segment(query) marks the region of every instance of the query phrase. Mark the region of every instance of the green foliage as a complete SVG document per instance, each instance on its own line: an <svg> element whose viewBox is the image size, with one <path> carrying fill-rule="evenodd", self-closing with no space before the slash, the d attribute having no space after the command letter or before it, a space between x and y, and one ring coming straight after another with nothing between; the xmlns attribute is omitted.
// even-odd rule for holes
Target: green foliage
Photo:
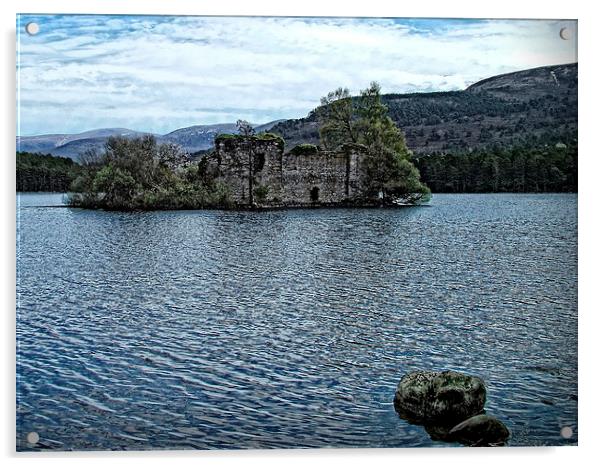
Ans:
<svg viewBox="0 0 602 466"><path fill-rule="evenodd" d="M215 139L214 139L216 143L226 140L241 139L246 137L238 134L225 133L221 133L217 135L216 135Z"/></svg>
<svg viewBox="0 0 602 466"><path fill-rule="evenodd" d="M476 151L472 153L423 156L414 160L428 186L435 192L450 192L454 193L475 192L577 192L577 172L578 162L576 146L560 144L553 147L516 147L512 149L498 149Z"/></svg>
<svg viewBox="0 0 602 466"><path fill-rule="evenodd" d="M367 179L367 194L374 198L379 198L383 204L393 204L398 202L407 203L416 203L427 202L430 198L430 189L420 181L420 174L417 168L405 157L380 143L371 146L365 164Z"/></svg>
<svg viewBox="0 0 602 466"><path fill-rule="evenodd" d="M104 194L103 202L110 208L116 208L129 202L142 190L142 185L136 181L129 171L118 167L112 164L108 164L98 171L92 181L92 191Z"/></svg>
<svg viewBox="0 0 602 466"><path fill-rule="evenodd" d="M116 210L193 209L212 207L229 207L231 204L229 191L224 185L215 182L209 171L206 159L202 159L198 164L188 166L184 165L185 155L174 145L158 145L152 135L136 139L110 138L106 144L105 151L96 163L87 165L80 176L75 180L74 185L78 192L70 197L70 203L75 206Z"/></svg>
<svg viewBox="0 0 602 466"><path fill-rule="evenodd" d="M358 124L360 133L357 142L370 147L386 148L396 153L399 157L409 159L410 153L407 147L404 135L389 116L387 107L382 101L380 91L380 87L378 83L372 82L369 88L362 91L359 103L358 113L360 117Z"/></svg>
<svg viewBox="0 0 602 466"><path fill-rule="evenodd" d="M295 155L310 155L317 154L318 152L318 148L316 145L312 144L300 144L290 149L290 154Z"/></svg>
<svg viewBox="0 0 602 466"><path fill-rule="evenodd" d="M256 202L257 200L260 204L266 200L269 193L269 187L266 185L260 185L256 187L255 187L253 191Z"/></svg>
<svg viewBox="0 0 602 466"><path fill-rule="evenodd" d="M284 141L279 135L269 132L262 132L264 133L260 133L253 136L256 140L273 140L285 142Z"/></svg>
<svg viewBox="0 0 602 466"><path fill-rule="evenodd" d="M63 192L68 191L71 184L81 172L81 167L72 160L68 158L22 152L16 152L16 191L46 191Z"/></svg>
<svg viewBox="0 0 602 466"><path fill-rule="evenodd" d="M271 141L277 143L278 146L280 150L284 150L285 144L285 143L284 139L280 136L276 134L269 132L262 132L264 133L260 133L253 136L254 139L260 141Z"/></svg>
<svg viewBox="0 0 602 466"><path fill-rule="evenodd" d="M320 132L322 143L327 147L335 145L339 147L348 144L361 144L367 148L365 167L367 176L366 196L373 199L379 199L382 204L391 204L399 202L416 203L427 200L430 194L428 188L420 182L420 174L408 161L411 154L407 148L403 134L388 115L388 108L383 104L378 83L372 82L368 88L362 91L355 104L347 90L340 88L330 93L321 100L322 107L318 110L318 117L321 123Z"/></svg>
<svg viewBox="0 0 602 466"><path fill-rule="evenodd" d="M345 88L339 88L334 91L328 93L327 96L321 98L321 105L316 111L320 125L319 131L321 144L326 148L333 150L347 142L357 142L357 136L356 118L354 106L349 90Z"/></svg>
<svg viewBox="0 0 602 466"><path fill-rule="evenodd" d="M285 144L284 139L280 136L276 134L268 132L262 132L264 133L252 134L254 135L234 134L224 133L220 134L215 137L215 145L223 142L227 143L231 141L272 141L276 142L281 149L283 149Z"/></svg>

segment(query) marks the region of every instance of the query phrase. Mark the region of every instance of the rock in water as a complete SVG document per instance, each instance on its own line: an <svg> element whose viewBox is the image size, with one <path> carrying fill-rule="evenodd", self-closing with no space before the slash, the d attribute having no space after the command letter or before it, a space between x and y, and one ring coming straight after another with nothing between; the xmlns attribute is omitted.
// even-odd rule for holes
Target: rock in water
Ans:
<svg viewBox="0 0 602 466"><path fill-rule="evenodd" d="M439 372L427 371L417 371L406 374L399 382L395 397L395 406L400 416L410 421L423 424L452 425L482 412L485 404L486 394L485 386L481 378L450 371Z"/></svg>
<svg viewBox="0 0 602 466"><path fill-rule="evenodd" d="M465 420L454 427L449 432L449 439L471 446L499 446L504 445L510 435L510 433L506 426L498 419L489 415L481 414Z"/></svg>

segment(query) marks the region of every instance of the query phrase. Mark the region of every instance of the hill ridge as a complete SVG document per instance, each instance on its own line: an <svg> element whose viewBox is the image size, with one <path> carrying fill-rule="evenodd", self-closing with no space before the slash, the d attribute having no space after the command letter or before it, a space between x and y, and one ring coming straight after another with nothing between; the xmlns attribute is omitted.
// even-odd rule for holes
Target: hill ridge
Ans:
<svg viewBox="0 0 602 466"><path fill-rule="evenodd" d="M496 75L473 83L464 90L398 94L383 94L383 100L389 108L389 115L405 133L408 146L416 155L443 153L467 152L494 146L539 145L577 142L577 84L578 62L560 65L550 65ZM102 128L75 134L55 134L17 137L17 147L19 151L48 153L77 159L78 153L89 148L101 148L108 136L81 138L76 137L89 133L96 135L105 132L126 132L131 136L151 134L123 128ZM205 125L195 125L176 129L168 133L156 136L159 142L176 142L191 153L211 149L216 134L236 132L235 122ZM318 120L313 109L307 116L296 119L278 120L255 126L260 130L269 130L285 138L287 149L302 143L319 143ZM61 139L68 141L57 146Z"/></svg>
<svg viewBox="0 0 602 466"><path fill-rule="evenodd" d="M561 143L567 144L577 142L577 62L565 65L552 65L498 75L479 81L460 91L401 94L383 94L383 101L388 107L389 115L405 134L408 147L417 155L467 152L497 146L534 146ZM304 142L318 144L319 139L317 114L313 111L303 118L288 120L273 127L272 131L283 137L288 147ZM549 78L553 70L555 79Z"/></svg>

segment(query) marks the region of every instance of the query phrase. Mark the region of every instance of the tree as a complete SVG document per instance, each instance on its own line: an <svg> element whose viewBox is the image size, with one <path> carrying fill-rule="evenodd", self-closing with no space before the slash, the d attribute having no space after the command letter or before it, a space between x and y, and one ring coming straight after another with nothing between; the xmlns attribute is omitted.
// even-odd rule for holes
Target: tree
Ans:
<svg viewBox="0 0 602 466"><path fill-rule="evenodd" d="M407 148L404 135L388 115L387 106L381 102L381 89L378 83L372 82L369 87L361 92L358 111L359 117L358 126L360 130L360 136L357 142L361 143L369 147L381 145L397 153L403 158L409 159L411 153Z"/></svg>
<svg viewBox="0 0 602 466"><path fill-rule="evenodd" d="M239 119L236 123L237 128L240 135L245 136L252 136L256 133L253 127L249 122L245 120Z"/></svg>
<svg viewBox="0 0 602 466"><path fill-rule="evenodd" d="M534 147L516 146L509 148L496 147L463 154L441 154L421 157L415 161L429 186L436 192L577 192L577 146L571 144L565 148Z"/></svg>
<svg viewBox="0 0 602 466"><path fill-rule="evenodd" d="M176 144L158 144L153 136L144 136L139 138L109 138L98 161L82 167L82 173L72 184L76 193L71 196L71 204L76 206L117 210L202 208L209 206L224 206L229 204L229 193L221 184L214 182L209 183L206 164L186 166L187 156Z"/></svg>
<svg viewBox="0 0 602 466"><path fill-rule="evenodd" d="M112 165L107 165L98 171L93 181L93 189L97 192L105 194L103 200L107 207L112 207L130 203L134 195L140 190L140 186L128 171L119 168Z"/></svg>
<svg viewBox="0 0 602 466"><path fill-rule="evenodd" d="M368 147L368 154L365 161L366 179L366 193L371 197L379 199L382 205L393 204L397 202L412 203L417 203L428 200L430 193L429 189L420 181L420 174L418 170L409 160L385 145L380 141L376 141Z"/></svg>
<svg viewBox="0 0 602 466"><path fill-rule="evenodd" d="M366 179L365 187L367 196L378 199L383 204L392 204L400 201L414 203L427 200L430 192L426 186L420 182L418 170L409 162L411 154L406 145L405 136L388 115L387 108L381 97L381 89L378 83L372 82L369 87L361 92L356 105L351 97L348 90L340 88L330 93L321 100L320 115L320 133L323 145L330 148L335 148L346 143L358 143L367 147L367 156L365 161Z"/></svg>
<svg viewBox="0 0 602 466"><path fill-rule="evenodd" d="M173 143L165 143L158 146L157 152L159 164L172 170L175 170L185 165L188 160L188 154L184 151L180 145Z"/></svg>
<svg viewBox="0 0 602 466"><path fill-rule="evenodd" d="M321 98L321 106L317 109L317 113L320 124L320 131L319 129L321 144L328 149L335 149L347 142L357 143L357 136L356 117L353 102L348 88L338 88Z"/></svg>

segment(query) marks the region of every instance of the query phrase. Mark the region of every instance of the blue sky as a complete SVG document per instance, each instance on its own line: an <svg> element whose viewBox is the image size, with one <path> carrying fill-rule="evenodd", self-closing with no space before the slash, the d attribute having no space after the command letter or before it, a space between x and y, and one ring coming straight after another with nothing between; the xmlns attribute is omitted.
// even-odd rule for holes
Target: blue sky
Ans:
<svg viewBox="0 0 602 466"><path fill-rule="evenodd" d="M22 15L17 18L18 49L17 64L19 95L19 135L79 132L95 128L118 127L161 133L190 125L232 122L242 118L257 123L304 116L319 103L319 97L342 85L355 93L376 79L385 92L408 92L461 89L478 80L497 74L535 67L576 61L576 40L560 40L559 29L565 27L575 30L576 22L555 20L472 20L364 18L181 17L169 16ZM40 33L34 37L24 34L24 27L29 21L40 24Z"/></svg>

